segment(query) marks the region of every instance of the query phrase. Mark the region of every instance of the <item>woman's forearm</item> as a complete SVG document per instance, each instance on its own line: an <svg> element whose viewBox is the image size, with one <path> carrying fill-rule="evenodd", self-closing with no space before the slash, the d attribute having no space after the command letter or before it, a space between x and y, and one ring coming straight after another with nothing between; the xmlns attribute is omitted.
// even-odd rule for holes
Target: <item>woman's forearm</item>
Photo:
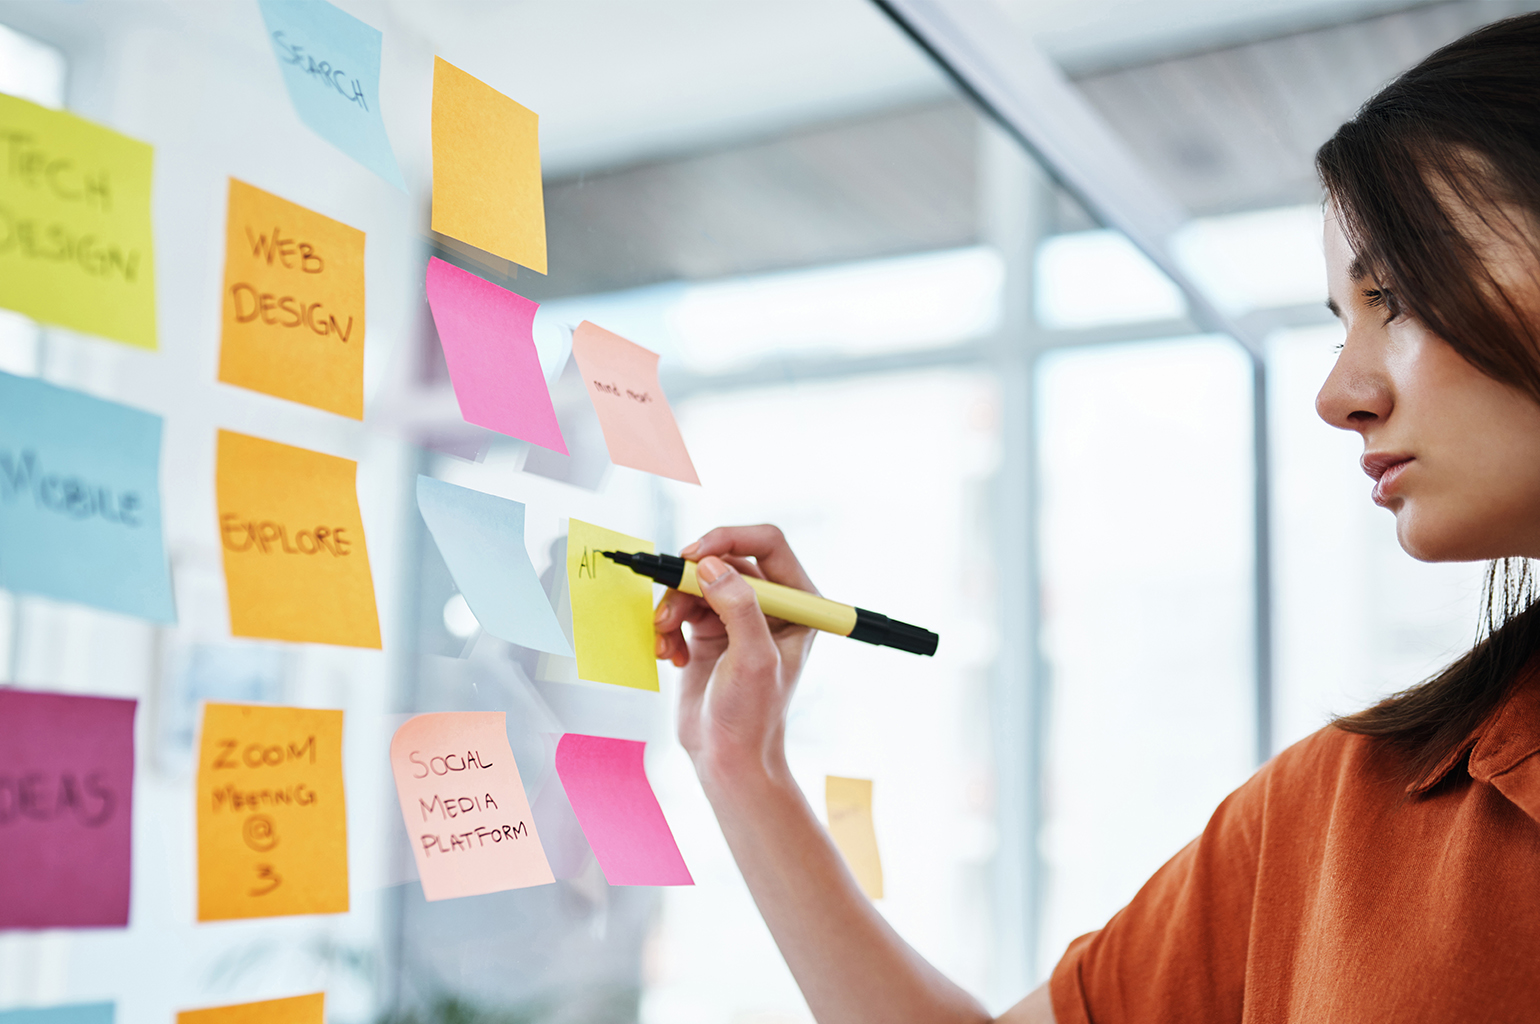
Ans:
<svg viewBox="0 0 1540 1024"><path fill-rule="evenodd" d="M757 905L819 1024L903 1024L910 1021L928 1024L981 1024L992 1019L978 1002L934 968L901 939L867 899L784 765L699 765L702 781L729 845Z"/></svg>

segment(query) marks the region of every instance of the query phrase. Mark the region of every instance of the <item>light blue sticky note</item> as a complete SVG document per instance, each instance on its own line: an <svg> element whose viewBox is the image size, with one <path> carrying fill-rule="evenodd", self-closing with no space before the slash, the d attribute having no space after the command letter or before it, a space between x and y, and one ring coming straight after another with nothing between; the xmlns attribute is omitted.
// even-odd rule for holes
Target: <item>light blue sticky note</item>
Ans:
<svg viewBox="0 0 1540 1024"><path fill-rule="evenodd" d="M159 416L31 379L0 373L0 588L84 604L168 624L176 621L170 576L162 536L159 472L162 422Z"/></svg>
<svg viewBox="0 0 1540 1024"><path fill-rule="evenodd" d="M379 103L382 33L323 0L259 0L259 5L293 105L305 124L389 183L405 191L406 187L386 134Z"/></svg>
<svg viewBox="0 0 1540 1024"><path fill-rule="evenodd" d="M114 1024L115 1003L110 1002L62 1005L50 1007L20 1009L0 1011L0 1024Z"/></svg>
<svg viewBox="0 0 1540 1024"><path fill-rule="evenodd" d="M511 643L549 653L572 657L574 653L558 622L529 557L524 542L525 505L420 475L417 480L418 506L460 592L481 625L490 634Z"/></svg>

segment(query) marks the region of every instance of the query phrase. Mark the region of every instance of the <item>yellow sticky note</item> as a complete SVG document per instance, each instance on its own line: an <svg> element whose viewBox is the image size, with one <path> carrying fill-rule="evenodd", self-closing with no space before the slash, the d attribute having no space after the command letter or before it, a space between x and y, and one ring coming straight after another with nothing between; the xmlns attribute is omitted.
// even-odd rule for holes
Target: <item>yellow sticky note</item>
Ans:
<svg viewBox="0 0 1540 1024"><path fill-rule="evenodd" d="M435 56L432 107L433 187L431 229L544 274L547 270L546 237L538 138L538 115L456 67Z"/></svg>
<svg viewBox="0 0 1540 1024"><path fill-rule="evenodd" d="M0 93L0 139L5 149L0 161L0 305L35 319L152 350L157 347L151 210L152 146L70 114Z"/></svg>
<svg viewBox="0 0 1540 1024"><path fill-rule="evenodd" d="M873 783L869 780L826 776L826 806L829 831L856 879L869 898L876 899L883 897L883 876L876 840L872 812L872 797Z"/></svg>
<svg viewBox="0 0 1540 1024"><path fill-rule="evenodd" d="M363 417L363 361L365 330L365 233L232 178L229 187L219 380L358 419Z"/></svg>
<svg viewBox="0 0 1540 1024"><path fill-rule="evenodd" d="M303 914L342 913L349 909L346 821L342 764L342 711L286 707L207 703L204 708L197 777L198 919L204 921Z"/></svg>
<svg viewBox="0 0 1540 1024"><path fill-rule="evenodd" d="M237 636L374 648L381 646L374 592L355 486L356 465L354 461L223 430L218 435L216 491L232 634Z"/></svg>
<svg viewBox="0 0 1540 1024"><path fill-rule="evenodd" d="M578 674L581 679L655 691L659 689L652 615L652 580L606 558L600 553L607 550L655 552L654 544L571 518L567 546L567 575L571 599L573 632Z"/></svg>
<svg viewBox="0 0 1540 1024"><path fill-rule="evenodd" d="M300 996L181 1012L177 1014L177 1024L324 1024L324 992Z"/></svg>

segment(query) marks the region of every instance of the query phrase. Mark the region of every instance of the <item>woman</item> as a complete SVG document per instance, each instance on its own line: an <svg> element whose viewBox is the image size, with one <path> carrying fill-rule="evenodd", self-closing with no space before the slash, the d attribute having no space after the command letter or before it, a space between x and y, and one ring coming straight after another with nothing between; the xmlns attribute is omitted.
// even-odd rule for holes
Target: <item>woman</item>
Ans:
<svg viewBox="0 0 1540 1024"><path fill-rule="evenodd" d="M1490 588L1489 636L1434 679L1320 731L1277 756L1219 807L1203 834L1169 861L1103 929L1074 941L1049 981L999 1018L1006 1022L1540 1021L1540 710L1540 609L1506 577ZM1345 346L1316 403L1327 423L1362 435L1373 500L1393 513L1402 548L1422 561L1540 558L1540 14L1491 25L1439 51L1375 97L1321 149L1316 161L1328 194L1325 242L1331 306L1346 327ZM818 1021L827 1022L983 1022L990 1015L904 944L862 895L785 767L786 708L811 642L810 631L764 619L742 572L814 589L779 532L771 526L714 530L683 553L698 560L705 599L670 592L657 610L658 654L684 667L679 731L750 889Z"/></svg>

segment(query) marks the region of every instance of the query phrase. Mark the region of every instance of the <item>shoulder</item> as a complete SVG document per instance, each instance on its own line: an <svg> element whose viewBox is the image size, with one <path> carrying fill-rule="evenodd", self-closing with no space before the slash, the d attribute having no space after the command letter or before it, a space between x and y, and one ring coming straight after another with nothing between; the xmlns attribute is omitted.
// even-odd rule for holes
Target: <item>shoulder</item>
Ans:
<svg viewBox="0 0 1540 1024"><path fill-rule="evenodd" d="M1248 833L1270 821L1286 819L1299 825L1312 820L1323 821L1346 808L1399 803L1404 797L1404 784L1398 781L1399 754L1382 740L1353 733L1328 725L1278 753L1227 799L1216 814L1216 819L1228 815L1239 819Z"/></svg>

